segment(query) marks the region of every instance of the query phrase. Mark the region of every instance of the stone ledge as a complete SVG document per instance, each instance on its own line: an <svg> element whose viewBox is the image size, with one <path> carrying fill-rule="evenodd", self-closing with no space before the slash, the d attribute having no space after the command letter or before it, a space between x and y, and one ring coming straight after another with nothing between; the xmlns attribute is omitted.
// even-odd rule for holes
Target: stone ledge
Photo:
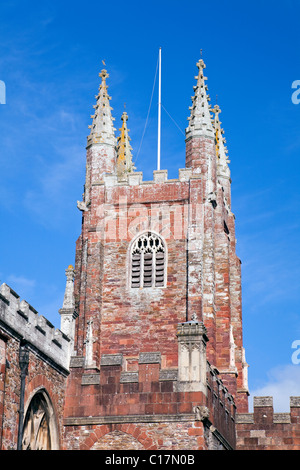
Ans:
<svg viewBox="0 0 300 470"><path fill-rule="evenodd" d="M273 407L273 398L272 396L268 396L256 397L256 395L253 399L253 407Z"/></svg>
<svg viewBox="0 0 300 470"><path fill-rule="evenodd" d="M154 363L161 363L161 353L159 352L141 352L139 355L139 364Z"/></svg>
<svg viewBox="0 0 300 470"><path fill-rule="evenodd" d="M64 423L65 426L77 426L109 424L132 423L153 423L170 422L195 421L195 413L190 413L186 414L167 415L163 414L159 415L129 415L107 416L99 416L91 417L93 416L83 417L73 417L65 418Z"/></svg>
<svg viewBox="0 0 300 470"><path fill-rule="evenodd" d="M283 423L290 424L291 422L291 418L289 413L274 413L273 418L273 422L276 423Z"/></svg>
<svg viewBox="0 0 300 470"><path fill-rule="evenodd" d="M100 385L100 374L98 373L93 373L91 374L83 374L81 384L84 385Z"/></svg>
<svg viewBox="0 0 300 470"><path fill-rule="evenodd" d="M298 396L291 396L290 399L290 407L300 407L300 397Z"/></svg>
<svg viewBox="0 0 300 470"><path fill-rule="evenodd" d="M103 354L101 358L100 366L121 366L123 362L123 355L121 354Z"/></svg>
<svg viewBox="0 0 300 470"><path fill-rule="evenodd" d="M137 383L139 380L139 376L138 372L122 372L120 378L120 383Z"/></svg>
<svg viewBox="0 0 300 470"><path fill-rule="evenodd" d="M252 413L242 413L236 415L236 423L239 424L254 424L254 414Z"/></svg>
<svg viewBox="0 0 300 470"><path fill-rule="evenodd" d="M85 357L81 356L72 356L70 360L70 368L83 368L84 366L85 361Z"/></svg>
<svg viewBox="0 0 300 470"><path fill-rule="evenodd" d="M177 381L178 379L178 370L176 369L171 369L169 370L165 369L161 369L159 375L159 381Z"/></svg>

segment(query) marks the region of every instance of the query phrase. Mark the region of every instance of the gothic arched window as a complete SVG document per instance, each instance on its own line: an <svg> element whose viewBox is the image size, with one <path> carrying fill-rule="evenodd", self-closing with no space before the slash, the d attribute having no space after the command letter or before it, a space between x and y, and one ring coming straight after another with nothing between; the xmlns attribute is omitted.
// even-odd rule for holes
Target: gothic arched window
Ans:
<svg viewBox="0 0 300 470"><path fill-rule="evenodd" d="M23 428L22 449L25 450L54 450L58 448L57 435L57 428L54 413L50 399L44 390L39 390L33 397L30 402L26 414Z"/></svg>
<svg viewBox="0 0 300 470"><path fill-rule="evenodd" d="M137 238L132 245L131 252L131 288L161 287L165 287L166 275L166 248L162 239L157 235L151 232L146 232Z"/></svg>

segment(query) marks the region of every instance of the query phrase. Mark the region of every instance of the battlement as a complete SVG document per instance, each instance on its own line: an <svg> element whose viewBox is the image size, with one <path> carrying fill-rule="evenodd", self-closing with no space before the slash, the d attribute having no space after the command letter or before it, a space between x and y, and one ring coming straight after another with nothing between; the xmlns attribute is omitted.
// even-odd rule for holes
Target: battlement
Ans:
<svg viewBox="0 0 300 470"><path fill-rule="evenodd" d="M66 369L69 367L69 347L70 339L61 331L53 326L45 317L41 315L25 300L21 300L18 294L10 287L4 283L0 287L0 321L4 329L7 329L19 339L26 342L56 363Z"/></svg>
<svg viewBox="0 0 300 470"><path fill-rule="evenodd" d="M253 413L242 413L237 415L237 422L241 424L270 423L276 424L277 423L291 423L294 417L298 415L300 419L300 397L290 397L290 412L282 413L274 413L273 402L273 397L269 396L263 397L253 397Z"/></svg>
<svg viewBox="0 0 300 470"><path fill-rule="evenodd" d="M67 404L67 414L66 425L80 425L134 422L163 422L168 419L175 422L192 421L204 421L213 426L233 449L235 445L235 408L234 399L222 382L218 375L218 371L207 362L205 371L206 377L207 395L200 389L196 391L183 386L178 368L168 369L163 368L161 362L161 352L141 352L135 363L128 369L129 364L124 354L102 354L99 371L93 371L85 370L85 358L77 356L71 357L70 367L72 376L76 377L77 383L76 387L72 390L81 401L86 403L85 416L78 417L72 401Z"/></svg>
<svg viewBox="0 0 300 470"><path fill-rule="evenodd" d="M218 370L207 361L207 405L210 410L211 415L210 419L221 434L227 438L228 442L235 446L235 435L236 413L236 407L234 398L220 378Z"/></svg>
<svg viewBox="0 0 300 470"><path fill-rule="evenodd" d="M107 174L103 176L103 180L98 184L103 184L107 187L128 185L133 186L145 184L152 184L171 183L186 182L193 178L199 178L200 176L199 171L196 175L192 168L185 168L183 169L179 169L179 175L178 179L168 179L168 170L157 170L153 171L153 180L149 180L143 181L143 172L136 172L128 173L120 178L116 175L112 174Z"/></svg>
<svg viewBox="0 0 300 470"><path fill-rule="evenodd" d="M299 449L299 433L298 429L300 420L300 397L290 397L290 412L284 413L274 413L273 402L273 397L266 396L264 397L254 397L253 404L253 413L245 413L237 414L236 418L237 436L237 449L254 450L274 450L278 449L287 450L292 450Z"/></svg>

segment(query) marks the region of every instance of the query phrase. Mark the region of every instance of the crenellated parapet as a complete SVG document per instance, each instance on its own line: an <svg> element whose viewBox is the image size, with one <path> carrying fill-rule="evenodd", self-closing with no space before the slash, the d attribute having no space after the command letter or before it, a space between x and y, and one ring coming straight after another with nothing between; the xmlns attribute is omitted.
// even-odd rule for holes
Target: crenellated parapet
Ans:
<svg viewBox="0 0 300 470"><path fill-rule="evenodd" d="M76 387L71 390L76 394L77 399L87 403L84 416L74 414L72 398L67 404L65 425L69 426L80 425L98 425L118 423L163 423L167 421L177 423L202 422L208 433L215 436L226 448L235 448L235 404L232 396L219 378L217 370L206 361L206 336L204 324L195 320L178 324L177 335L179 354L178 367L166 368L163 354L159 351L142 351L134 358L121 353L101 354L99 371L86 369L86 358L82 356L73 356L70 363L71 379L76 382Z"/></svg>
<svg viewBox="0 0 300 470"><path fill-rule="evenodd" d="M239 413L236 418L237 428L237 449L246 450L275 450L279 449L286 450L294 450L299 449L299 433L300 411L300 396L290 396L290 412L282 413L274 413L273 400L272 396L253 397L253 412L249 413Z"/></svg>
<svg viewBox="0 0 300 470"><path fill-rule="evenodd" d="M55 328L43 315L39 315L37 311L25 300L21 300L18 294L10 287L4 283L0 286L0 321L2 329L6 330L20 341L25 342L38 354L42 355L45 360L49 360L53 364L68 370L69 364L69 348L70 338L60 330Z"/></svg>
<svg viewBox="0 0 300 470"><path fill-rule="evenodd" d="M130 173L124 174L121 178L116 174L105 174L102 179L97 181L93 183L93 186L103 185L107 188L118 186L136 186L140 185L170 183L182 182L186 182L194 178L200 179L198 178L202 177L198 174L195 174L191 168L184 168L179 170L179 174L178 178L172 179L168 179L168 170L153 170L153 180L143 180L143 172L139 171L134 171ZM82 209L79 207L81 211Z"/></svg>

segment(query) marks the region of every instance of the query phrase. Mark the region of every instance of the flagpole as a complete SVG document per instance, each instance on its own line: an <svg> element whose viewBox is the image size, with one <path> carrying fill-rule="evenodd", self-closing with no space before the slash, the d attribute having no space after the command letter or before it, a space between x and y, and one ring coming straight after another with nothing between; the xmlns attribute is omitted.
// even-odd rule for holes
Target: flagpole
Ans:
<svg viewBox="0 0 300 470"><path fill-rule="evenodd" d="M159 48L159 82L158 101L158 137L157 156L157 170L160 170L160 163L161 143L161 48Z"/></svg>

